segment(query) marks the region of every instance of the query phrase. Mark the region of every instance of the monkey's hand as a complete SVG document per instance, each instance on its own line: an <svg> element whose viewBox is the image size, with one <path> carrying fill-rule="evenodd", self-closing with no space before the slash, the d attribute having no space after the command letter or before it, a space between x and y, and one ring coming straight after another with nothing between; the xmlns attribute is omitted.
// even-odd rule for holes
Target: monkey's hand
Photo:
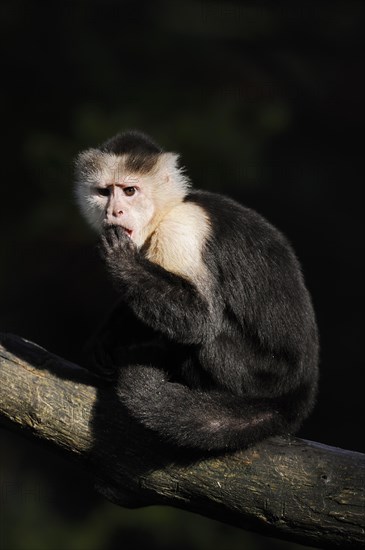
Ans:
<svg viewBox="0 0 365 550"><path fill-rule="evenodd" d="M124 266L127 267L128 263L132 260L137 251L135 244L122 227L115 225L109 225L111 226L106 226L101 236L100 244L99 248L100 248L101 255L104 260L111 275L117 278Z"/></svg>

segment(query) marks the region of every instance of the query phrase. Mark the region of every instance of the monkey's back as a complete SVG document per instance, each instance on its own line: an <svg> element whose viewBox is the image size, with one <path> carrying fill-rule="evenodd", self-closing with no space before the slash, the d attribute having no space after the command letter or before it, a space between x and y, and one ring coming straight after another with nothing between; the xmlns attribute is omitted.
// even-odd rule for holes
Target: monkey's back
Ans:
<svg viewBox="0 0 365 550"><path fill-rule="evenodd" d="M291 246L285 236L258 213L224 196L204 191L193 191L185 199L195 202L206 210L211 220L211 234L205 246L204 258L213 276L217 307L223 307L216 317L221 320L221 332L234 339L242 355L242 361L249 363L249 372L255 374L249 379L253 392L263 392L267 384L267 393L289 392L304 385L311 388L309 400L313 402L316 391L318 374L318 336L316 320L310 296L305 284L299 263Z"/></svg>

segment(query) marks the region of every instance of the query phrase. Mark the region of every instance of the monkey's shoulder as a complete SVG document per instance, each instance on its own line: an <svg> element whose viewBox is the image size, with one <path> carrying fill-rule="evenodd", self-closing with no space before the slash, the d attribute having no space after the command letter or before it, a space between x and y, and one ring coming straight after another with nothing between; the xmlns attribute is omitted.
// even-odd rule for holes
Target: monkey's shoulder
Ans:
<svg viewBox="0 0 365 550"><path fill-rule="evenodd" d="M209 236L211 231L210 220L208 215L204 208L194 202L188 201L179 204L170 209L160 222L151 237L147 253L148 259L160 265L170 272L183 276L195 282L204 276L206 269L202 257L202 252L205 242Z"/></svg>
<svg viewBox="0 0 365 550"><path fill-rule="evenodd" d="M243 234L247 233L251 228L264 227L272 231L274 228L259 213L252 209L243 205L235 200L231 198L221 194L203 190L191 190L185 199L185 204L193 204L201 209L209 220L213 228L220 233L226 229L231 235L233 229Z"/></svg>
<svg viewBox="0 0 365 550"><path fill-rule="evenodd" d="M209 222L211 228L210 235L217 250L226 249L237 253L240 249L245 255L250 251L261 251L272 248L272 246L289 250L291 247L284 234L259 213L253 209L243 205L235 200L223 195L207 191L195 190L187 195L186 200L190 203L194 204L202 209Z"/></svg>

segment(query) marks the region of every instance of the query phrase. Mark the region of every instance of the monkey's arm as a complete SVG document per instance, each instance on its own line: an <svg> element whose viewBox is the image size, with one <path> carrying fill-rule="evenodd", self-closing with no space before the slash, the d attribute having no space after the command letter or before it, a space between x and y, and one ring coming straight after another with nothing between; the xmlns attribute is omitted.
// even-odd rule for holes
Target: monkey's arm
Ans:
<svg viewBox="0 0 365 550"><path fill-rule="evenodd" d="M177 341L190 344L198 343L207 339L212 328L211 315L208 303L195 287L188 281L168 271L144 258L121 227L111 226L105 229L101 239L101 251L113 280L117 288L123 294L123 299L140 319Z"/></svg>

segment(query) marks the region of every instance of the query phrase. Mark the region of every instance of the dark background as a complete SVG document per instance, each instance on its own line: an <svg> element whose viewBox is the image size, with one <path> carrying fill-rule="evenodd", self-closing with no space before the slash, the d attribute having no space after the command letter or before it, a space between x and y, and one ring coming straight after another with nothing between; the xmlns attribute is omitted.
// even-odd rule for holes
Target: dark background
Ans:
<svg viewBox="0 0 365 550"><path fill-rule="evenodd" d="M0 34L3 40L1 75L2 168L0 210L0 331L17 333L65 357L79 361L83 343L114 298L95 252L95 236L86 226L73 203L72 166L73 156L83 148L95 146L121 129L136 128L149 132L168 150L179 151L195 186L222 192L259 211L287 235L297 252L315 305L321 336L321 382L317 407L298 435L324 443L364 452L363 291L363 226L361 196L363 172L363 79L361 34L364 22L362 2L212 2L176 1L140 2L84 1L52 3L16 1L2 2ZM107 550L117 548L195 549L216 548L296 548L173 509L157 508L127 511L110 504L94 493L90 480L77 469L33 443L2 430L0 484L0 545L9 550L56 550L61 547L78 550Z"/></svg>

